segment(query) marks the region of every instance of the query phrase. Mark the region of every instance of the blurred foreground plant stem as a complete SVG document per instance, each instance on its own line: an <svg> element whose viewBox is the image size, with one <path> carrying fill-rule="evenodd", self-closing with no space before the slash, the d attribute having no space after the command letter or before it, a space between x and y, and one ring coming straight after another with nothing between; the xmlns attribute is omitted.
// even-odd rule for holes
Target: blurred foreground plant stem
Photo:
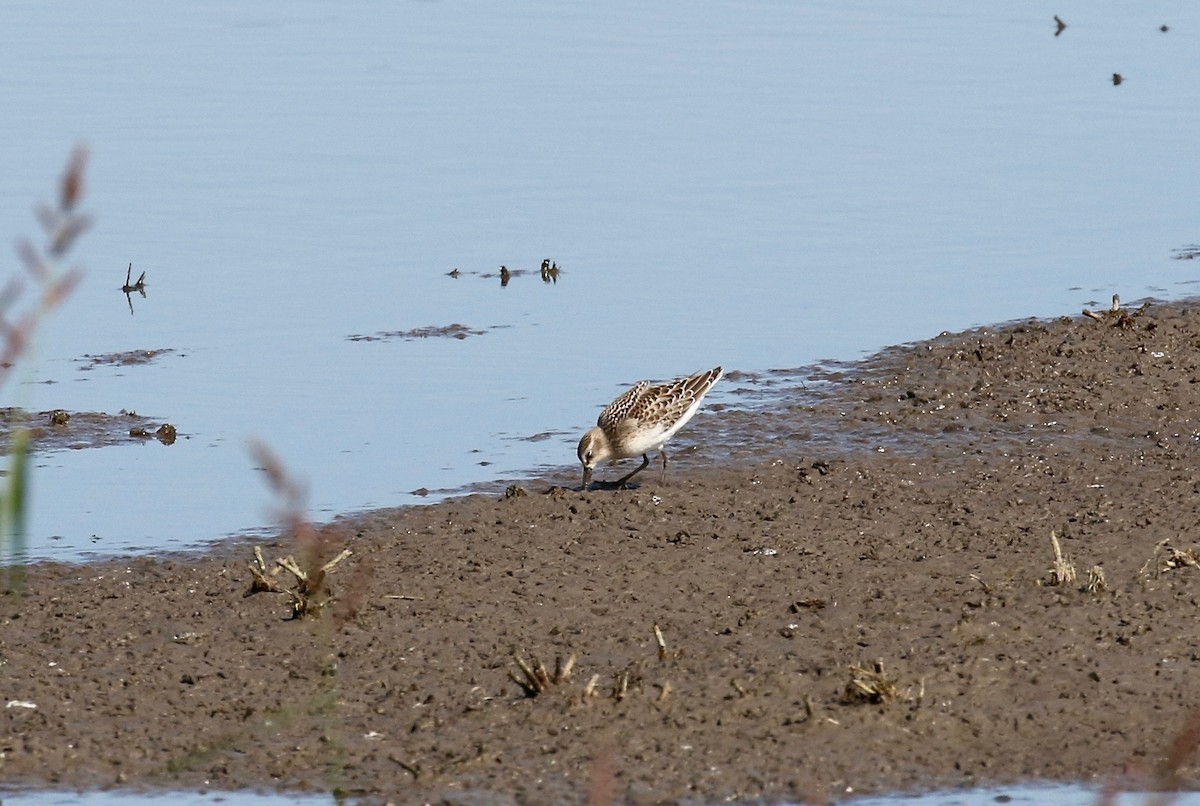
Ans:
<svg viewBox="0 0 1200 806"><path fill-rule="evenodd" d="M45 232L45 247L40 250L27 239L18 241L17 250L25 271L15 273L0 290L0 389L9 380L13 370L27 355L32 337L45 319L70 293L82 277L81 269L63 267L66 256L76 239L91 223L91 219L77 210L82 195L87 151L80 145L71 154L60 182L57 206L39 205L34 210ZM26 546L26 516L29 504L28 481L30 435L26 424L18 424L12 436L9 449L10 467L6 482L0 492L0 590L13 589L21 580L21 565Z"/></svg>

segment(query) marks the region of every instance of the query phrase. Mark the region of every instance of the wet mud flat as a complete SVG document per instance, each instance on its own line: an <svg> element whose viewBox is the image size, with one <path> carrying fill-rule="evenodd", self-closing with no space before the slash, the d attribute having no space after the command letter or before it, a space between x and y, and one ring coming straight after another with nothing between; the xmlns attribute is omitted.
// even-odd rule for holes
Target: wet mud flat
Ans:
<svg viewBox="0 0 1200 806"><path fill-rule="evenodd" d="M313 559L286 536L259 541L268 564L290 554L311 571L347 547L352 553L325 574L330 600L320 618L288 620L292 600L279 592L250 595L252 547L229 543L204 554L71 565L39 564L8 575L0 610L0 775L11 786L242 788L336 791L375 803L692 803L831 799L862 793L1041 779L1197 783L1190 718L1200 707L1200 532L1200 307L1187 303L1154 305L1139 315L1018 322L896 348L781 395L772 410L703 411L679 438L665 485L649 470L634 490L577 492L578 468L509 489L341 520L323 529Z"/></svg>
<svg viewBox="0 0 1200 806"><path fill-rule="evenodd" d="M109 447L140 442L153 438L164 444L174 444L179 433L173 425L128 411L111 414L103 412L71 412L59 409L34 413L14 408L0 408L0 452L10 453L16 434L23 432L31 452L38 452Z"/></svg>
<svg viewBox="0 0 1200 806"><path fill-rule="evenodd" d="M130 410L122 410L116 413L55 409L37 412L11 407L0 408L0 453L11 453L14 443L23 440L29 453L109 447L144 442L153 438L165 445L174 444L179 433L174 425L147 417ZM96 355L85 355L76 360L80 372L88 372L100 368L124 368L144 366L162 357L178 354L175 349L161 348Z"/></svg>

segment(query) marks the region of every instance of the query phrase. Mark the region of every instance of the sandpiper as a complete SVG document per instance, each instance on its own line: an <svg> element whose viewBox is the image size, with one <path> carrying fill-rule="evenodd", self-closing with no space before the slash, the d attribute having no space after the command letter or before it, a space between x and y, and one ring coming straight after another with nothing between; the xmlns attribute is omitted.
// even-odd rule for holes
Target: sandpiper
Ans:
<svg viewBox="0 0 1200 806"><path fill-rule="evenodd" d="M642 455L642 464L616 482L616 486L623 487L631 478L649 465L649 452L658 450L662 459L664 480L667 463L665 443L685 425L697 411L705 395L722 376L723 368L717 367L711 370L653 387L647 380L640 381L608 405L599 416L597 424L584 435L578 446L578 457L583 466L583 491L588 490L594 469L599 463Z"/></svg>

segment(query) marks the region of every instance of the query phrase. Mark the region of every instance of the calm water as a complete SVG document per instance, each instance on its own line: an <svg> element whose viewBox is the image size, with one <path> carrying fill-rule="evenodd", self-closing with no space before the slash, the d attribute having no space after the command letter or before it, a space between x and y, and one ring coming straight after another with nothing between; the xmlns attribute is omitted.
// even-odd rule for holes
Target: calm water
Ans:
<svg viewBox="0 0 1200 806"><path fill-rule="evenodd" d="M1095 790L1076 786L1034 786L1001 787L967 791L935 793L911 797L895 796L845 801L846 806L991 806L1037 804L1044 806L1096 806L1101 795ZM1113 803L1119 806L1164 806L1168 803L1178 806L1197 806L1200 802L1200 793L1185 793L1176 795L1136 793L1123 793L1114 796Z"/></svg>
<svg viewBox="0 0 1200 806"><path fill-rule="evenodd" d="M1200 113L1200 6L1183 4L884 2L555 3L551 2L199 3L165 9L150 2L6 2L0 33L0 228L10 240L35 230L31 202L47 199L71 145L82 139L92 148L87 206L98 222L74 252L88 279L47 327L26 381L3 388L4 405L140 413L173 423L185 437L176 443L42 454L36 464L31 550L40 557L181 547L268 522L269 497L244 447L249 437L266 440L308 485L316 515L416 502L414 488L451 489L548 465L573 465L577 436L627 383L721 365L751 371L857 357L886 345L1019 316L1069 314L1118 292L1126 299L1193 295L1197 262L1172 260L1172 250L1200 241L1195 140ZM80 371L81 356L160 347L178 350L145 366ZM349 337L457 323L485 332L465 339L351 341ZM527 274L500 288L497 267L533 269L547 256L565 269L557 285ZM130 261L150 284L132 316L119 289ZM1070 24L1056 39L1052 12Z"/></svg>

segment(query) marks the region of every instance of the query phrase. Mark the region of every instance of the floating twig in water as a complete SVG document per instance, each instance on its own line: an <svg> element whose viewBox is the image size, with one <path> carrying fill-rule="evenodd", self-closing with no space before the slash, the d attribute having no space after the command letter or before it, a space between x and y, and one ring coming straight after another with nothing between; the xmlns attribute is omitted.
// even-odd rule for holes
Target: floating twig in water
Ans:
<svg viewBox="0 0 1200 806"><path fill-rule="evenodd" d="M137 281L131 284L132 263L129 263L127 270L127 275L125 283L121 290L127 294L135 291L144 292L146 271L141 273Z"/></svg>
<svg viewBox="0 0 1200 806"><path fill-rule="evenodd" d="M134 313L131 294L136 291L144 298L146 297L145 288L145 280L146 272L143 271L136 282L131 283L132 262L128 264L126 282L121 289L126 295L131 315Z"/></svg>

